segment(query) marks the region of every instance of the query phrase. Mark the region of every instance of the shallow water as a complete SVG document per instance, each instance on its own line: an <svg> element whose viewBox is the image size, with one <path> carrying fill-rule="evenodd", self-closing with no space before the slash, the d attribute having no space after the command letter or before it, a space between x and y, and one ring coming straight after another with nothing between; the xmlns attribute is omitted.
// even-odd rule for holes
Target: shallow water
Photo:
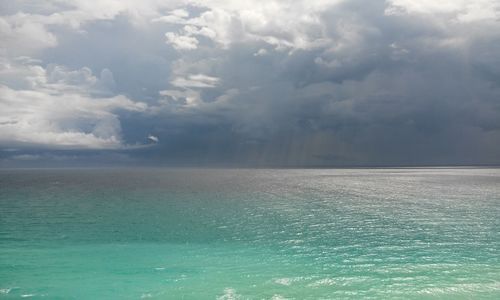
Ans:
<svg viewBox="0 0 500 300"><path fill-rule="evenodd" d="M500 299L500 169L353 169L331 170L221 170L199 169L98 169L62 170L0 170L0 298L63 299L389 299Z"/></svg>

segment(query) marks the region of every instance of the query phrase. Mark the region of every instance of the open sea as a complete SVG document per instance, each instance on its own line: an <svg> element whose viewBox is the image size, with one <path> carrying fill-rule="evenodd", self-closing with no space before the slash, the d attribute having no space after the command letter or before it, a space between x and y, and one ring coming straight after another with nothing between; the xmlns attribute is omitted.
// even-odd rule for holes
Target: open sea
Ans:
<svg viewBox="0 0 500 300"><path fill-rule="evenodd" d="M227 169L152 169L86 169L0 170L0 299L355 299L500 299L500 169L489 168L343 169L285 169L281 170Z"/></svg>

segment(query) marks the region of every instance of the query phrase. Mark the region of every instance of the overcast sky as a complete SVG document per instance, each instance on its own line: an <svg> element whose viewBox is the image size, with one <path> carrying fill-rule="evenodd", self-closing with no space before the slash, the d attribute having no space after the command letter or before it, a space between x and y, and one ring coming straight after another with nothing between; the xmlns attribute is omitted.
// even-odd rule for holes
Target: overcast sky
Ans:
<svg viewBox="0 0 500 300"><path fill-rule="evenodd" d="M279 166L420 165L473 164L500 164L500 2L496 0L298 0L292 1L264 0L245 1L75 0L0 1L0 166L130 165Z"/></svg>

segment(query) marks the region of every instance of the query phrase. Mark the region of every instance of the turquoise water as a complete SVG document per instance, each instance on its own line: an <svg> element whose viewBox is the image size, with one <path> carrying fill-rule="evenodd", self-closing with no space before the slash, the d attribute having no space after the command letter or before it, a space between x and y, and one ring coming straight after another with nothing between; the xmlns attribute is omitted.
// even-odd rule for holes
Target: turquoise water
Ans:
<svg viewBox="0 0 500 300"><path fill-rule="evenodd" d="M0 298L7 299L362 299L500 299L500 169L397 169L279 170L111 169L87 170L0 170Z"/></svg>

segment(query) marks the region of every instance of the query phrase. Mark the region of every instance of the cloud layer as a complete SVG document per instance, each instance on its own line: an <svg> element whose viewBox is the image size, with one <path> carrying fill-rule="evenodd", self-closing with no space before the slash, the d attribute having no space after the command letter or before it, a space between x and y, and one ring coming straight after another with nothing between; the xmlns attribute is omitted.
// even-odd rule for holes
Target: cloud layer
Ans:
<svg viewBox="0 0 500 300"><path fill-rule="evenodd" d="M359 165L500 164L500 6L496 0L464 1L357 0L261 1L127 1L107 0L96 3L85 1L13 1L1 4L0 31L0 143L5 161L18 157L54 157L51 151L66 150L81 158L81 150L128 150L127 156L136 163L305 166Z"/></svg>

